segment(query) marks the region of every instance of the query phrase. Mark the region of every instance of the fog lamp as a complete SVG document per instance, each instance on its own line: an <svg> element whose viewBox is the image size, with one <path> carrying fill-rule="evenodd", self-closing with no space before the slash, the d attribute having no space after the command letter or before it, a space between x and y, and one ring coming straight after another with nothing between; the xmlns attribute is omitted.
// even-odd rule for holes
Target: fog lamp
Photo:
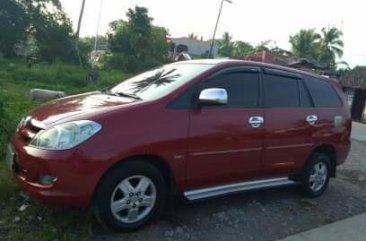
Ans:
<svg viewBox="0 0 366 241"><path fill-rule="evenodd" d="M51 185L55 183L57 179L58 178L53 176L47 175L40 175L39 178L39 183L42 185Z"/></svg>

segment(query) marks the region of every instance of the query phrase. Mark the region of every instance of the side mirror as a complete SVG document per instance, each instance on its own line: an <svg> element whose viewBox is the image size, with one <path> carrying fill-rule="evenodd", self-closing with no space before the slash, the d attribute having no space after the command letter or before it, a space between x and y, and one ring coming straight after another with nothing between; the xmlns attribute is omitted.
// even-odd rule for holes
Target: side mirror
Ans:
<svg viewBox="0 0 366 241"><path fill-rule="evenodd" d="M200 93L199 98L199 103L206 104L223 105L227 104L228 100L228 95L226 90L221 88L211 88L207 89L203 89Z"/></svg>

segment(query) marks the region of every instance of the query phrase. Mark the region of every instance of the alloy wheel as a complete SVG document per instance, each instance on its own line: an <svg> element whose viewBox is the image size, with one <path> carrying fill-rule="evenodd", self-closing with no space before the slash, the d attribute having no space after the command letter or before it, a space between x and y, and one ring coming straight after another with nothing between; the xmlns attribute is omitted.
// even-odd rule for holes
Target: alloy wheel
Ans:
<svg viewBox="0 0 366 241"><path fill-rule="evenodd" d="M150 178L142 175L136 175L124 179L116 186L112 194L110 204L111 210L114 217L120 221L124 223L135 223L140 221L150 214L156 202L156 189L155 185Z"/></svg>

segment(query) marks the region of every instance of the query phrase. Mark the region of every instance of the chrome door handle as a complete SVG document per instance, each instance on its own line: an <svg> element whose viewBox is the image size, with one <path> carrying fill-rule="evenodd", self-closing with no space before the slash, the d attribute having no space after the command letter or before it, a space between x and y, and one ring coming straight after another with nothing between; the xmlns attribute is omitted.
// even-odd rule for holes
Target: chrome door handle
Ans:
<svg viewBox="0 0 366 241"><path fill-rule="evenodd" d="M318 120L318 119L317 115L310 115L306 117L306 121L311 125L314 125Z"/></svg>
<svg viewBox="0 0 366 241"><path fill-rule="evenodd" d="M264 118L261 116L252 116L254 117L250 117L248 121L248 122L252 127L253 128L257 128L261 126L264 122Z"/></svg>

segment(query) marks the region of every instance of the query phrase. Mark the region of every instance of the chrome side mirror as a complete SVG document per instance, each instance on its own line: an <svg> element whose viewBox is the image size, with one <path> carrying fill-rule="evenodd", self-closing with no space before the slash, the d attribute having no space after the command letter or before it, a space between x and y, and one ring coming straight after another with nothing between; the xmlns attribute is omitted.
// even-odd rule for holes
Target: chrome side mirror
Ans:
<svg viewBox="0 0 366 241"><path fill-rule="evenodd" d="M228 95L226 90L221 88L210 88L208 89L203 89L200 93L199 98L199 102L203 104L214 104L223 105L227 104L228 100Z"/></svg>

